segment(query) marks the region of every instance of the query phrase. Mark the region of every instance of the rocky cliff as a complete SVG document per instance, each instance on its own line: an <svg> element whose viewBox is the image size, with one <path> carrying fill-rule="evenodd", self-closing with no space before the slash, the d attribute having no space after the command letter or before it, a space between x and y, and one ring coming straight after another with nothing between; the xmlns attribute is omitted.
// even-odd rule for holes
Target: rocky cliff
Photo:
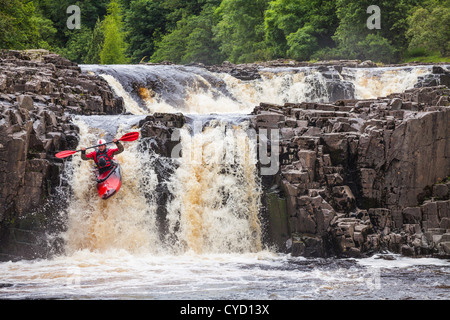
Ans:
<svg viewBox="0 0 450 320"><path fill-rule="evenodd" d="M41 251L43 241L48 241L42 226L54 223L52 213L51 198L57 196L57 187L61 185L60 181L62 161L54 157L55 152L76 147L78 143L78 128L71 123L71 114L113 114L122 112L122 99L115 97L112 91L104 80L95 75L82 73L76 64L55 54L51 54L44 50L31 50L29 51L0 51L0 160L2 164L0 168L0 255L6 259L15 255L33 257L46 253Z"/></svg>
<svg viewBox="0 0 450 320"><path fill-rule="evenodd" d="M263 104L255 108L255 127L280 131L280 169L278 173L265 179L265 201L271 222L271 235L281 250L290 250L294 255L317 256L335 255L346 256L359 256L382 250L388 250L408 255L434 254L444 256L450 254L450 202L449 198L450 178L450 117L449 98L450 90L444 86L417 88L382 98L367 100L340 100L332 104L300 103L280 106Z"/></svg>

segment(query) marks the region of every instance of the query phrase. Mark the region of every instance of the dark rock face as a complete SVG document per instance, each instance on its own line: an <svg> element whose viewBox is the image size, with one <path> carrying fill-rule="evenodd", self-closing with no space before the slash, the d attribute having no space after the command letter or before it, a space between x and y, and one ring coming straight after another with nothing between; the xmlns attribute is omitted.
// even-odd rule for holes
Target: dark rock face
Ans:
<svg viewBox="0 0 450 320"><path fill-rule="evenodd" d="M444 86L411 89L403 93L371 100L340 100L332 104L304 103L281 106L262 104L254 109L255 119L254 124L257 129L270 127L280 129L280 170L275 176L265 178L266 197L275 193L286 202L286 217L290 236L285 236L287 247L294 255L317 256L336 255L351 256L360 256L385 249L410 255L431 254L448 255L449 190L448 184L442 183L450 174L449 150L450 146L450 110L448 97L450 90ZM278 239L277 244L283 250L282 240ZM287 234L283 228L280 233Z"/></svg>
<svg viewBox="0 0 450 320"><path fill-rule="evenodd" d="M64 109L68 113L87 115L94 114L118 114L123 112L123 100L114 96L106 81L93 74L82 73L78 65L58 55L49 53L44 50L34 50L30 51L0 51L0 84L1 100L11 103L17 96L22 94L30 96L38 103ZM26 106L31 107L29 98Z"/></svg>
<svg viewBox="0 0 450 320"><path fill-rule="evenodd" d="M149 159L148 165L154 169L158 179L158 185L156 189L156 194L146 195L147 199L156 197L157 206L157 220L160 236L163 237L168 233L166 220L167 212L166 207L171 194L167 186L166 182L174 172L177 166L172 156L172 153L179 141L173 139L175 130L182 127L187 121L182 113L176 114L155 113L148 116L144 119L140 121L139 126L141 129L141 147L144 152L148 149L152 149L152 153L158 156Z"/></svg>
<svg viewBox="0 0 450 320"><path fill-rule="evenodd" d="M139 127L141 128L141 132L142 138L147 138L151 140L151 148L158 154L167 158L171 157L172 149L180 142L172 140L174 129L183 127L186 121L183 114L173 114L155 113L148 116L139 123Z"/></svg>
<svg viewBox="0 0 450 320"><path fill-rule="evenodd" d="M71 114L109 114L122 112L122 99L117 99L105 81L96 76L82 73L77 65L68 60L44 50L33 50L29 51L0 51L0 163L0 240L0 259L31 258L45 256L54 244L49 245L43 231L47 226L59 223L53 216L55 206L62 205L64 201L58 201L58 205L51 202L58 193L56 188L61 185L62 161L54 157L55 153L62 150L73 149L78 145L78 128L71 123Z"/></svg>
<svg viewBox="0 0 450 320"><path fill-rule="evenodd" d="M432 73L428 75L421 77L419 77L418 82L415 86L416 88L443 85L449 87L450 87L450 71L447 70L440 66L433 66L432 69Z"/></svg>

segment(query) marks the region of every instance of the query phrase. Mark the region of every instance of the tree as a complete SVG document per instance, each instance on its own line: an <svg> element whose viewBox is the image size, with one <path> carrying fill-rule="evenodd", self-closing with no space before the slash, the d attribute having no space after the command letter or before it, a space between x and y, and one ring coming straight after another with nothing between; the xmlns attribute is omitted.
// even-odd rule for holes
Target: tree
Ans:
<svg viewBox="0 0 450 320"><path fill-rule="evenodd" d="M69 17L66 9L71 5L76 5L80 8L81 20L81 28L85 31L89 30L92 31L96 23L98 18L102 19L106 13L106 8L110 0L83 1L79 0L78 1L70 0L60 0L56 1L52 0L33 0L43 17L44 17L52 22L53 26L57 32L53 35L51 43L53 47L63 48L66 47L71 37L79 38L79 34L80 30L74 29L72 30L68 29L66 24ZM72 39L72 44L75 42Z"/></svg>
<svg viewBox="0 0 450 320"><path fill-rule="evenodd" d="M334 46L334 42L331 37L332 37L338 25L338 20L335 11L335 0L275 0L270 2L269 6L265 13L265 37L273 57L277 58L282 57L302 57L305 59L309 58L309 55L320 47ZM292 45L298 46L301 37L306 42L306 37L309 38L308 42L313 46L309 49L302 45L302 54L296 54ZM291 45L287 45L289 37ZM308 57L304 55L308 51ZM302 30L308 25L306 29Z"/></svg>
<svg viewBox="0 0 450 320"><path fill-rule="evenodd" d="M215 39L219 44L219 49L226 59L235 63L239 63L252 62L258 60L266 60L269 56L265 41L264 30L264 13L268 6L269 0L255 0L251 1L245 0L223 0L215 13L218 22L213 29Z"/></svg>
<svg viewBox="0 0 450 320"><path fill-rule="evenodd" d="M85 57L84 62L88 64L99 64L101 61L100 54L103 46L104 40L104 34L103 27L102 23L98 17L97 22L92 33L88 43L87 52Z"/></svg>
<svg viewBox="0 0 450 320"><path fill-rule="evenodd" d="M447 56L450 52L450 6L440 6L440 5L433 8L427 9L420 7L418 7L408 21L409 25L406 35L410 38L409 48L411 49L423 47L431 51L439 51L443 57Z"/></svg>
<svg viewBox="0 0 450 320"><path fill-rule="evenodd" d="M314 30L311 25L307 24L303 28L299 28L296 32L291 34L287 36L287 45L289 48L287 52L287 56L294 59L301 60L308 60L312 54L319 49L319 45L317 39L314 35Z"/></svg>
<svg viewBox="0 0 450 320"><path fill-rule="evenodd" d="M186 40L188 36L190 31L189 27L189 19L183 19L178 22L177 28L173 31L164 36L161 40L157 45L157 48L151 58L151 62L160 62L165 60L170 61L176 63L181 63L184 53L186 46Z"/></svg>
<svg viewBox="0 0 450 320"><path fill-rule="evenodd" d="M380 9L381 28L372 30L367 27L367 20L371 15L367 12L367 8L375 3L371 0L336 0L336 11L339 21L339 25L333 38L338 43L339 51L347 56L347 58L363 58L366 49L361 44L365 42L374 43L374 36L368 40L368 34L376 35L379 41L382 37L385 49L391 47L396 61L400 58L400 53L407 47L407 40L405 34L407 27L407 20L410 10L419 3L423 2L423 0L405 0L399 1L383 0L377 1L377 5ZM383 61L383 55L378 57ZM378 41L378 45L382 42Z"/></svg>
<svg viewBox="0 0 450 320"><path fill-rule="evenodd" d="M223 58L220 52L218 42L214 39L214 35L212 29L214 25L213 14L215 7L210 7L203 11L203 13L196 18L192 25L192 30L186 40L186 45L184 54L182 59L185 63L198 62L210 65L219 63L223 61Z"/></svg>
<svg viewBox="0 0 450 320"><path fill-rule="evenodd" d="M130 3L130 7L125 16L125 24L127 31L127 40L129 44L127 53L130 57L132 62L137 63L145 58L149 59L154 53L156 49L156 43L160 42L163 36L167 31L166 27L167 23L167 15L170 11L164 7L164 2L152 0L135 0Z"/></svg>
<svg viewBox="0 0 450 320"><path fill-rule="evenodd" d="M177 28L178 28L178 22L184 18L192 16L196 16L200 14L202 10L205 3L213 2L214 3L219 1L217 0L162 0L162 7L167 11L166 18L166 28L169 33Z"/></svg>
<svg viewBox="0 0 450 320"><path fill-rule="evenodd" d="M36 23L35 8L32 1L10 0L0 0L0 48L7 49L24 49L37 48L41 39Z"/></svg>
<svg viewBox="0 0 450 320"><path fill-rule="evenodd" d="M187 16L179 21L175 30L165 35L159 43L156 51L152 56L151 62L160 62L164 60L169 60L176 63L187 63L200 62L206 64L220 63L221 59L218 44L214 37L212 30L215 23L213 14L216 8L215 3L207 3L199 15L195 15Z"/></svg>
<svg viewBox="0 0 450 320"><path fill-rule="evenodd" d="M122 19L121 9L116 0L111 0L111 1L107 9L108 14L105 18L103 23L104 33L104 41L102 49L100 53L100 60L102 64L120 64L127 63L128 60L125 54L126 49L125 36Z"/></svg>
<svg viewBox="0 0 450 320"><path fill-rule="evenodd" d="M72 61L79 63L83 63L86 56L88 52L88 47L87 45L90 41L92 34L90 29L82 25L80 30L76 30L78 29L71 30L71 34L68 40L64 46L60 48L55 48L56 53L57 53Z"/></svg>
<svg viewBox="0 0 450 320"><path fill-rule="evenodd" d="M357 43L357 50L360 52L358 56L359 59L363 60L382 61L386 63L390 63L394 62L395 58L395 54L396 50L390 43L387 39L378 34L368 34L365 39Z"/></svg>

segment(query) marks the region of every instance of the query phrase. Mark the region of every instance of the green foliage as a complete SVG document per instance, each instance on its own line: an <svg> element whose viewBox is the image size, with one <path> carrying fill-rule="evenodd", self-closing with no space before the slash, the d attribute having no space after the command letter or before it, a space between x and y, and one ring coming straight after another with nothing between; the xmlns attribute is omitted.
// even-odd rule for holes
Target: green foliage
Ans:
<svg viewBox="0 0 450 320"><path fill-rule="evenodd" d="M412 16L408 19L409 27L406 34L410 39L409 48L411 49L423 47L430 51L438 50L444 57L450 54L450 7L439 6L429 9L419 7L415 10Z"/></svg>
<svg viewBox="0 0 450 320"><path fill-rule="evenodd" d="M291 58L302 57L307 60L310 54L321 46L334 46L334 41L331 39L338 25L334 0L276 0L270 2L269 7L265 13L265 37L273 57L286 57L286 55ZM301 36L306 40L305 36L309 37L310 48L302 47L302 54L296 54L294 49L288 43L288 36L293 41L299 43L293 39ZM300 31L307 26L303 31Z"/></svg>
<svg viewBox="0 0 450 320"><path fill-rule="evenodd" d="M40 38L39 31L35 23L37 18L35 15L35 8L32 1L8 0L0 0L0 48L7 49L30 49L38 46Z"/></svg>
<svg viewBox="0 0 450 320"><path fill-rule="evenodd" d="M65 46L61 48L56 48L56 52L61 55L72 61L80 63L84 62L84 58L88 52L88 46L85 45L90 42L91 36L91 32L87 27L82 26L79 30L75 29L71 31L71 35Z"/></svg>
<svg viewBox="0 0 450 320"><path fill-rule="evenodd" d="M56 52L78 63L137 63L144 60L157 62L167 60L182 64L197 62L216 64L228 60L235 63L242 63L281 58L291 58L299 60L322 59L357 59L391 63L411 59L423 61L446 61L450 48L450 0L260 0L98 0L94 1L70 0L0 0L0 48L11 49L45 48ZM78 5L81 11L81 29L69 30L66 25L69 15L66 11L69 5ZM371 14L366 11L370 5L378 5L381 11L381 28L372 30L367 27L367 20Z"/></svg>
<svg viewBox="0 0 450 320"><path fill-rule="evenodd" d="M450 56L444 57L438 52L440 51L431 52L424 50L424 54L419 55L420 50L418 51L417 52L414 48L413 50L409 50L404 53L402 60L403 63L417 62L428 63L437 63L439 62L450 63ZM410 55L410 52L413 52L413 56Z"/></svg>
<svg viewBox="0 0 450 320"><path fill-rule="evenodd" d="M189 35L189 19L182 19L178 24L177 29L168 34L164 36L159 44L157 44L157 49L155 53L151 56L151 61L156 62L160 62L165 60L170 61L177 63L181 63L182 59L186 45L186 40Z"/></svg>
<svg viewBox="0 0 450 320"><path fill-rule="evenodd" d="M219 21L213 29L216 41L220 42L219 49L226 59L235 63L242 63L260 60L266 60L268 56L266 48L264 30L264 14L270 0L256 0L252 1L244 0L223 0L215 13L218 21Z"/></svg>
<svg viewBox="0 0 450 320"><path fill-rule="evenodd" d="M107 11L108 13L103 22L104 37L104 41L102 49L100 53L100 62L103 64L124 64L128 62L128 60L125 54L126 49L125 36L123 25L121 8L115 0L111 0Z"/></svg>
<svg viewBox="0 0 450 320"><path fill-rule="evenodd" d="M199 62L209 64L220 63L220 55L217 42L214 38L212 30L214 23L214 18L213 14L216 8L213 4L205 6L204 10L198 15L189 16L182 19L178 22L177 28L163 37L161 41L157 44L158 48L152 56L151 62L160 62L166 60L172 61L176 63L188 63Z"/></svg>
<svg viewBox="0 0 450 320"><path fill-rule="evenodd" d="M299 60L308 60L314 51L319 50L319 45L317 39L314 35L314 31L313 27L309 25L305 25L303 28L299 28L296 32L291 34L287 36L287 44L289 48L286 54L291 58Z"/></svg>
<svg viewBox="0 0 450 320"><path fill-rule="evenodd" d="M390 43L387 39L378 34L368 34L365 39L357 43L357 49L360 53L357 57L363 60L381 61L387 63L391 63L394 61L395 53L395 49Z"/></svg>
<svg viewBox="0 0 450 320"><path fill-rule="evenodd" d="M381 28L372 30L367 27L367 20L371 15L366 11L369 6L373 4L373 0L337 0L336 2L339 25L333 38L342 50L350 58L356 58L360 59L367 55L366 51L367 45L372 53L368 55L375 57L377 61L389 62L393 59L399 60L399 53L406 49L407 42L405 34L407 27L407 20L410 10L421 0L408 0L398 1L382 0L375 3L379 6L381 13ZM382 47L384 52L391 51L387 56L381 55L375 55L375 49L371 50L370 48ZM367 37L371 34L376 36Z"/></svg>
<svg viewBox="0 0 450 320"><path fill-rule="evenodd" d="M84 59L84 63L91 64L99 64L101 61L100 54L103 46L104 40L104 34L103 25L99 18L89 39L87 51L86 55Z"/></svg>
<svg viewBox="0 0 450 320"><path fill-rule="evenodd" d="M125 16L125 24L127 31L127 40L129 44L128 53L133 63L137 63L147 56L148 60L154 53L156 49L156 45L167 31L166 26L168 22L167 16L170 11L164 7L164 2L151 0L135 0L130 3L130 7Z"/></svg>

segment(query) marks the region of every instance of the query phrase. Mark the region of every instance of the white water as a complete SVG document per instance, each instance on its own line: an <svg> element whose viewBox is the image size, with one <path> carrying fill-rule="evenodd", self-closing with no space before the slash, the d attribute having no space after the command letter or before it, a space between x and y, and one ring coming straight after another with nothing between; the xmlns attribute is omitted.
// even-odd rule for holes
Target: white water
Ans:
<svg viewBox="0 0 450 320"><path fill-rule="evenodd" d="M73 191L67 214L67 232L63 234L66 244L66 252L70 254L83 249L95 250L122 249L132 252L152 252L153 244L158 242L154 213L157 205L146 200L143 192L153 193L157 183L156 175L150 167L145 167L143 163L145 154L139 154L136 149L138 142L126 143L126 150L115 158L121 165L123 176L121 190L108 201L104 201L98 196L92 170L92 161L84 161L78 156L72 158L73 172L70 179ZM75 123L80 129L80 146L89 146L105 133L98 129L89 128L82 119L76 119ZM119 137L125 133L120 127L117 133ZM147 180L146 184L140 184L143 175Z"/></svg>
<svg viewBox="0 0 450 320"><path fill-rule="evenodd" d="M222 114L237 113L248 114L261 102L283 105L286 101L291 103L308 102L329 102L331 93L328 87L331 83L334 87L343 92L342 98L351 99L369 99L386 96L393 93L400 93L412 88L417 82L419 77L431 73L431 66L368 68L343 68L341 73L332 72L333 79L328 79L324 73L316 68L309 67L291 68L266 68L259 71L261 78L253 80L241 80L225 73L212 73L201 68L173 66L131 66L125 65L107 66L87 65L81 67L90 72L96 72L104 78L119 96L123 97L127 111L134 114L141 114L159 112L173 113L180 112L188 114L206 114L213 113Z"/></svg>
<svg viewBox="0 0 450 320"><path fill-rule="evenodd" d="M165 180L172 197L167 202L168 233L161 237L158 230L156 202L158 179L154 163L156 156L152 152L139 150L139 142L125 143L125 152L116 157L123 169L123 185L118 194L104 202L97 197L90 162L83 162L77 155L67 164L66 174L73 188L68 210L60 214L65 217L67 230L61 235L65 241L64 253L49 259L0 263L0 298L9 299L190 299L428 299L449 299L450 264L448 260L424 259L409 259L396 256L394 261L374 258L362 259L316 259L294 258L287 254L275 253L262 243L262 226L258 216L260 187L255 170L255 146L245 133L245 121L234 125L227 123L225 115L222 121L214 121L201 133L191 134L187 127L180 131L180 141L183 153L173 174ZM256 103L265 99L273 103L285 99L300 99L309 89L296 80L305 76L297 73L274 76L266 75L262 81L244 82L222 74L231 96L216 94L203 90L193 90L188 110L194 113L225 111L217 99L228 102L231 110L244 114ZM137 128L132 126L143 117L105 116L101 117L79 117L74 121L80 128L80 146L89 146L101 136L112 138ZM104 76L119 95L123 96L128 111L138 115L145 112L123 86L112 76ZM374 85L370 95L380 95L382 88ZM159 106L178 111L174 106L160 102ZM403 81L401 86L406 87L412 84ZM148 107L156 111L154 102ZM368 89L373 83L366 83Z"/></svg>
<svg viewBox="0 0 450 320"><path fill-rule="evenodd" d="M102 299L201 300L205 299L250 300L358 299L433 299L446 300L450 298L448 293L450 274L450 262L434 259L408 259L398 258L394 261L371 259L349 260L292 258L288 255L277 254L266 251L242 254L197 254L190 252L179 255L158 255L146 253L131 253L127 250L113 249L101 252L84 249L68 255L46 260L8 262L0 264L1 279L0 298L7 299ZM164 312L179 314L179 310L170 309Z"/></svg>
<svg viewBox="0 0 450 320"><path fill-rule="evenodd" d="M190 132L186 129L181 130L181 143L183 156L179 167L169 181L169 189L175 198L168 205L168 220L171 234L179 224L179 230L176 236L188 248L197 253L207 252L224 253L254 252L262 250L261 237L261 228L258 216L260 207L260 189L257 178L256 165L256 147L246 134L245 127L237 126L227 128L227 122L218 122L207 127L202 133L191 136Z"/></svg>
<svg viewBox="0 0 450 320"><path fill-rule="evenodd" d="M358 68L356 69L344 68L342 74L347 78L351 79L355 86L355 98L360 99L371 99L386 96L393 93L401 93L408 89L412 89L417 82L418 77L431 73L431 66L418 66L416 67L402 67L380 68Z"/></svg>

